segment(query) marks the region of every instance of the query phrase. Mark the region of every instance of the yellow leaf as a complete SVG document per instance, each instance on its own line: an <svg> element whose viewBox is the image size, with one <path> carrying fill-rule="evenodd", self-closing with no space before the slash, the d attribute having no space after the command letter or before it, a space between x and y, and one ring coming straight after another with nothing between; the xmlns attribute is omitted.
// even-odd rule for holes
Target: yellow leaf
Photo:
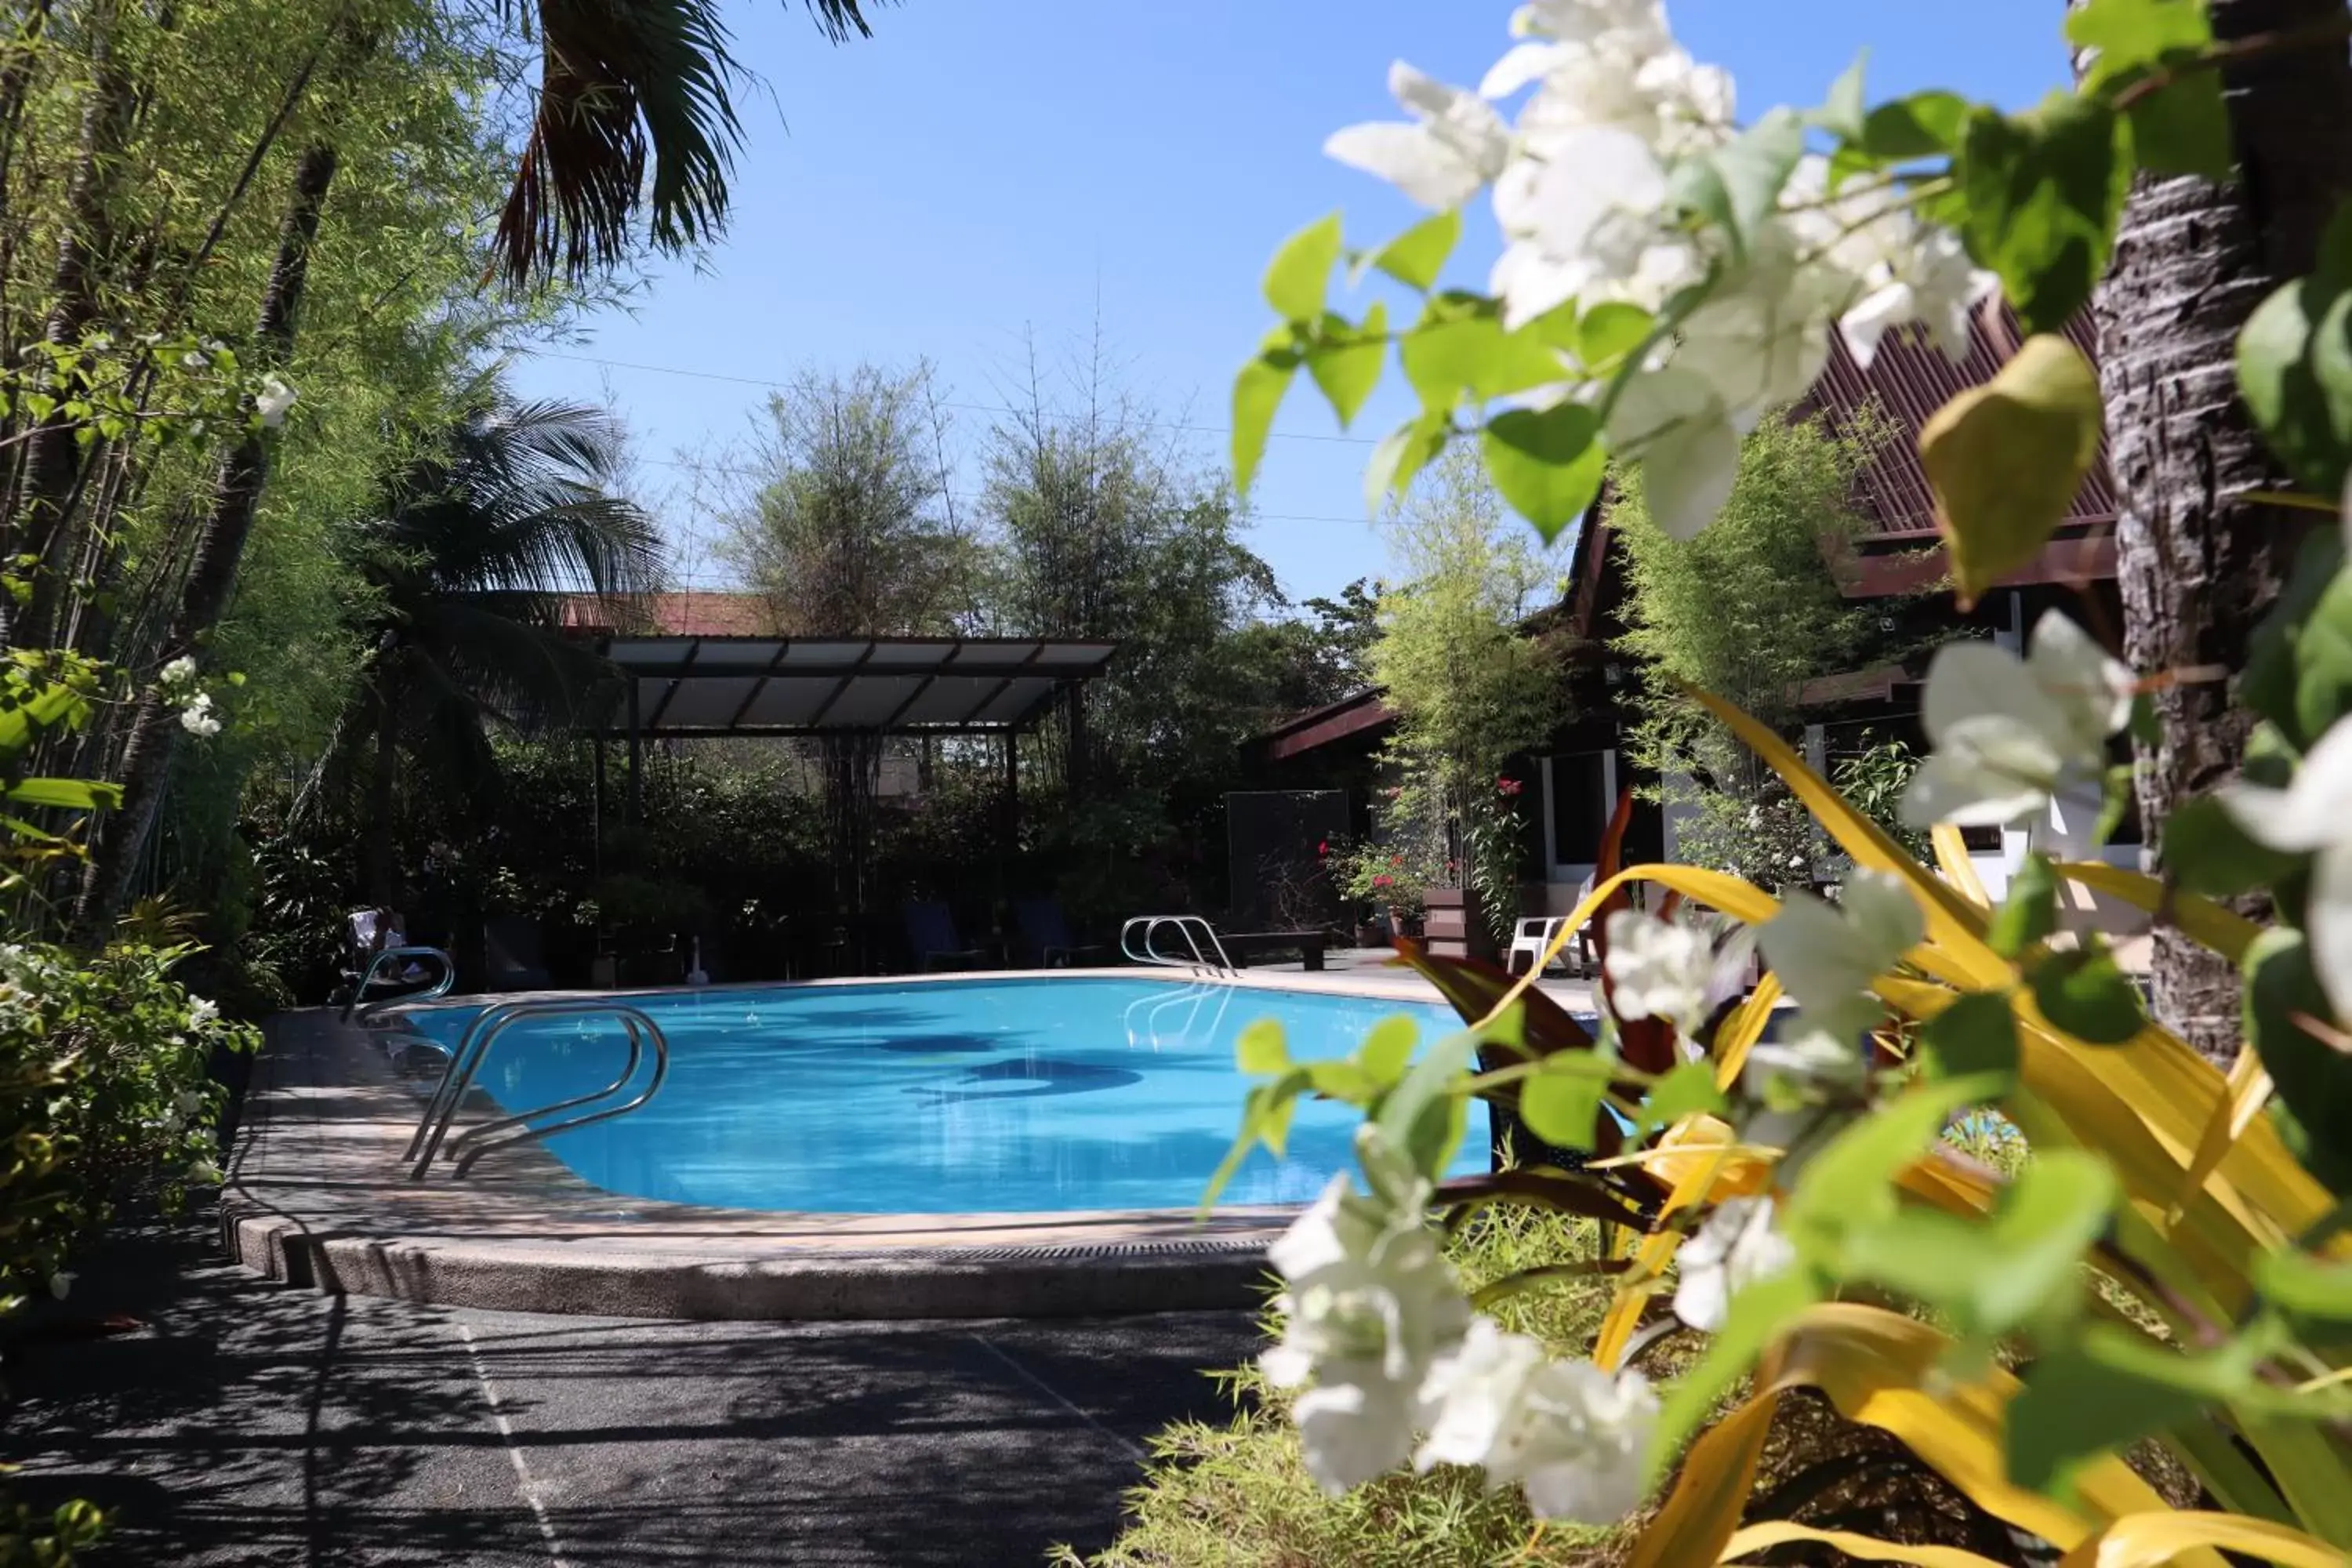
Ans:
<svg viewBox="0 0 2352 1568"><path fill-rule="evenodd" d="M2168 1224L2175 1223L2269 1099L2273 1086L2252 1044L2243 1043L2225 1081L2225 1093L2215 1107L2168 1215Z"/></svg>
<svg viewBox="0 0 2352 1568"><path fill-rule="evenodd" d="M1853 1532L1814 1529L1789 1521L1774 1521L1749 1526L1733 1536L1716 1561L1727 1563L1768 1548L1797 1541L1822 1543L1856 1561L1912 1564L1921 1568L2001 1568L1996 1561L1956 1547L1895 1543Z"/></svg>
<svg viewBox="0 0 2352 1568"><path fill-rule="evenodd" d="M2115 1521L2098 1536L2077 1546L2063 1559L2060 1568L2155 1568L2181 1560L2191 1549L2220 1547L2293 1568L2345 1568L2352 1560L2345 1552L2284 1525L2236 1514L2190 1511L2137 1513Z"/></svg>
<svg viewBox="0 0 2352 1568"><path fill-rule="evenodd" d="M1911 956L1938 967L1943 976L1975 988L1998 988L2013 982L2014 969L1985 944L1986 911L1974 906L1911 857L1888 835L1851 805L1775 732L1724 700L1693 688L1689 694L1719 718L1786 783L1829 835L1860 865L1900 876L1920 900L1926 913L1929 943Z"/></svg>
<svg viewBox="0 0 2352 1568"><path fill-rule="evenodd" d="M1748 1055L1761 1036L1783 991L1776 974L1767 972L1747 1001L1718 1027L1715 1041L1717 1086L1727 1092L1738 1079Z"/></svg>
<svg viewBox="0 0 2352 1568"><path fill-rule="evenodd" d="M1731 1539L1745 1509L1780 1396L1769 1390L1750 1399L1700 1436L1687 1452L1674 1488L1637 1542L1627 1568L1668 1568L1715 1562Z"/></svg>
<svg viewBox="0 0 2352 1568"><path fill-rule="evenodd" d="M2031 336L1990 383L1958 394L1927 421L1917 440L1921 459L1936 500L1937 524L1948 545L1961 608L2003 576L2028 564L2063 520L2097 457L2104 420L2097 374L2084 355L2063 337L2047 333Z"/></svg>
<svg viewBox="0 0 2352 1568"><path fill-rule="evenodd" d="M2236 963L2261 929L2256 923L2203 897L2173 889L2168 910L2175 924L2192 940ZM2150 913L2168 908L2164 885L2155 878L2095 862L2061 862L2053 867L2058 875Z"/></svg>
<svg viewBox="0 0 2352 1568"><path fill-rule="evenodd" d="M1958 1382L1942 1366L1951 1343L1939 1331L1900 1314L1853 1303L1827 1303L1809 1309L1780 1342L1782 1367L1772 1387L1811 1385L1821 1390L1843 1416L1889 1432L1984 1510L2068 1550L2093 1537L2100 1528L2129 1514L2164 1510L2161 1497L2113 1456L2088 1461L2078 1473L2075 1507L2015 1486L2007 1479L2002 1431L2007 1407L2021 1384L1999 1367L1974 1382ZM2182 1560L2206 1568L2221 1568L2221 1559L2207 1551L2191 1551Z"/></svg>
<svg viewBox="0 0 2352 1568"><path fill-rule="evenodd" d="M1769 1163L1738 1152L1731 1127L1712 1116L1694 1115L1675 1124L1641 1163L1673 1184L1658 1214L1660 1220L1695 1204L1761 1191L1770 1178ZM1620 1283L1594 1342L1593 1358L1601 1367L1616 1367L1639 1323L1647 1302L1682 1239L1679 1232L1665 1228L1643 1237L1632 1265Z"/></svg>
<svg viewBox="0 0 2352 1568"><path fill-rule="evenodd" d="M1937 824L1931 830L1931 839L1939 867L1947 879L1971 902L1989 910L1992 901L1969 856L1960 828L1949 824Z"/></svg>

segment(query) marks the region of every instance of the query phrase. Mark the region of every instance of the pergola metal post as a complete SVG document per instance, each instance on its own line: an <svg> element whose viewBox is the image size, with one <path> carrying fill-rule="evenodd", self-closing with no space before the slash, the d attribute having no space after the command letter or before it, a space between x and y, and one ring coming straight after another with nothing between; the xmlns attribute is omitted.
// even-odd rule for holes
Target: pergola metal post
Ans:
<svg viewBox="0 0 2352 1568"><path fill-rule="evenodd" d="M639 707L639 681L633 677L629 679L627 692L628 739L627 773L627 821L632 827L643 825L643 802L641 769L642 737Z"/></svg>

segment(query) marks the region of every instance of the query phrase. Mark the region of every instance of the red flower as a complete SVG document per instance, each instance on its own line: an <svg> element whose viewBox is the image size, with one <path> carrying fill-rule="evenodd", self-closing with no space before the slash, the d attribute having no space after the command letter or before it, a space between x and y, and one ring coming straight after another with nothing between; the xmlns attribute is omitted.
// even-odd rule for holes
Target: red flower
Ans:
<svg viewBox="0 0 2352 1568"><path fill-rule="evenodd" d="M1376 874L1372 879L1372 886L1376 888L1385 888L1392 885L1393 879L1386 874Z"/></svg>
<svg viewBox="0 0 2352 1568"><path fill-rule="evenodd" d="M1496 782L1497 793L1507 797L1514 797L1521 793L1523 786L1522 781L1508 777L1501 777Z"/></svg>
<svg viewBox="0 0 2352 1568"><path fill-rule="evenodd" d="M1318 858L1327 858L1329 852L1329 847L1327 839L1326 841L1318 841L1317 851Z"/></svg>

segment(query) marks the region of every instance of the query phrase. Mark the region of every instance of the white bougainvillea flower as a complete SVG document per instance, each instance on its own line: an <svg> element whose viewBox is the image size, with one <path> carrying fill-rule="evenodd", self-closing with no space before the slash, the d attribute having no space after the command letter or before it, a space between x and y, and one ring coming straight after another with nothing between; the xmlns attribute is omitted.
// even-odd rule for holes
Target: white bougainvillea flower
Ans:
<svg viewBox="0 0 2352 1568"><path fill-rule="evenodd" d="M2352 1017L2352 724L2338 721L2312 745L2286 789L2240 783L2224 787L2220 798L2240 827L2257 842L2283 853L2316 855L2304 927L2317 976L2339 1018Z"/></svg>
<svg viewBox="0 0 2352 1568"><path fill-rule="evenodd" d="M1510 152L1509 129L1490 104L1475 93L1438 82L1401 60L1391 66L1389 87L1402 106L1416 117L1411 122L1381 121L1349 126L1332 134L1324 144L1327 156L1387 180L1421 205L1442 211L1458 207L1503 172Z"/></svg>
<svg viewBox="0 0 2352 1568"><path fill-rule="evenodd" d="M213 1000L200 996L192 996L189 1017L190 1026L200 1028L216 1020L219 1016L219 1006Z"/></svg>
<svg viewBox="0 0 2352 1568"><path fill-rule="evenodd" d="M1692 925L1620 910L1610 916L1606 925L1608 951L1603 965L1610 984L1609 1002L1612 1011L1622 1019L1663 1018L1685 1034L1698 1027L1708 1014L1717 965L1714 945L1707 933Z"/></svg>
<svg viewBox="0 0 2352 1568"><path fill-rule="evenodd" d="M1696 276L1701 268L1689 240L1666 227L1661 211L1666 190L1665 169L1644 137L1617 125L1576 126L1553 138L1547 157L1517 159L1494 182L1496 219L1511 240L1489 278L1489 288L1502 302L1505 326L1514 329L1575 298L1590 302L1655 294L1634 301L1654 307L1676 277Z"/></svg>
<svg viewBox="0 0 2352 1568"><path fill-rule="evenodd" d="M1540 1343L1527 1336L1502 1331L1488 1319L1475 1320L1463 1342L1433 1368L1425 1403L1433 1410L1430 1432L1414 1457L1421 1470L1443 1463L1482 1467L1490 1489L1516 1483L1522 1486L1532 1511L1542 1517L1607 1525L1622 1519L1642 1501L1642 1462L1658 1407L1647 1381L1635 1372L1612 1376L1588 1361L1551 1362Z"/></svg>
<svg viewBox="0 0 2352 1568"><path fill-rule="evenodd" d="M1818 1029L1853 1043L1876 1021L1884 1008L1868 994L1873 982L1923 939L1924 915L1908 888L1895 875L1857 868L1845 879L1840 902L1832 905L1808 893L1795 892L1783 900L1780 912L1759 929L1758 940L1768 963L1801 1011L1802 1032L1792 1022L1791 1037Z"/></svg>
<svg viewBox="0 0 2352 1568"><path fill-rule="evenodd" d="M1414 1468L1424 1472L1438 1463L1484 1467L1508 1426L1517 1418L1528 1385L1548 1358L1543 1345L1528 1336L1503 1331L1489 1317L1474 1318L1461 1342L1436 1361L1423 1391L1424 1404L1432 1412L1428 1434L1413 1455Z"/></svg>
<svg viewBox="0 0 2352 1568"><path fill-rule="evenodd" d="M178 718L183 728L198 738L208 738L220 732L224 725L214 711L213 700L209 694L199 692L186 702Z"/></svg>
<svg viewBox="0 0 2352 1568"><path fill-rule="evenodd" d="M78 1279L78 1273L60 1269L50 1276L47 1282L49 1291L53 1299L63 1300L68 1296L71 1287Z"/></svg>
<svg viewBox="0 0 2352 1568"><path fill-rule="evenodd" d="M1956 363L1965 358L1971 345L1971 316L1998 285L1997 276L1973 266L1959 237L1949 231L1910 223L1915 235L1906 244L1887 246L1862 275L1866 292L1839 318L1839 325L1859 368L1869 369L1880 342L1890 331L1916 324L1947 358Z"/></svg>
<svg viewBox="0 0 2352 1568"><path fill-rule="evenodd" d="M2029 821L2037 846L2068 857L2088 852L2105 799L2105 741L2128 723L2135 683L2130 669L2110 657L2070 618L2053 608L2037 621L2026 659L1987 641L1962 641L1939 647L1929 668L1921 720L1936 750L1916 773L1901 802L1904 819L1912 825L1996 826Z"/></svg>
<svg viewBox="0 0 2352 1568"><path fill-rule="evenodd" d="M273 374L265 378L260 391L256 396L256 408L264 426L270 428L281 427L288 413L298 399L297 392L280 378Z"/></svg>
<svg viewBox="0 0 2352 1568"><path fill-rule="evenodd" d="M1634 376L1625 384L1609 420L1608 436L1612 448L1642 465L1643 500L1652 518L1671 539L1688 540L1704 529L1729 499L1738 473L1741 438L1717 390L1698 374L1678 365Z"/></svg>
<svg viewBox="0 0 2352 1568"><path fill-rule="evenodd" d="M1398 1213L1355 1193L1344 1174L1269 1248L1269 1258L1286 1286L1276 1303L1286 1318L1283 1340L1261 1357L1261 1366L1275 1386L1305 1390L1293 1402L1307 1466L1320 1484L1336 1492L1391 1469L1408 1456L1421 1416L1421 1392L1436 1358L1458 1342L1471 1322L1471 1309L1418 1210Z"/></svg>
<svg viewBox="0 0 2352 1568"><path fill-rule="evenodd" d="M1748 1285L1785 1273L1797 1260L1794 1246L1773 1227L1774 1204L1769 1197L1735 1197L1719 1204L1696 1232L1688 1237L1675 1255L1678 1281L1672 1305L1678 1320L1704 1332L1719 1332L1726 1323L1731 1300Z"/></svg>
<svg viewBox="0 0 2352 1568"><path fill-rule="evenodd" d="M196 674L196 666L192 657L184 655L174 658L162 667L158 677L160 683L166 687L176 687L194 680Z"/></svg>

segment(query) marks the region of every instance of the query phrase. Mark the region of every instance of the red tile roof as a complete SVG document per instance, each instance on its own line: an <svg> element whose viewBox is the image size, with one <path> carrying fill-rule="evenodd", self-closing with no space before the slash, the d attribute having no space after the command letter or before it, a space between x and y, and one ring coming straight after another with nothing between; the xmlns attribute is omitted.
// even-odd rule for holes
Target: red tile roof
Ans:
<svg viewBox="0 0 2352 1568"><path fill-rule="evenodd" d="M586 594L568 595L564 609L565 628L588 633L689 636L761 636L774 633L773 615L765 598L756 594L697 591L615 598Z"/></svg>

